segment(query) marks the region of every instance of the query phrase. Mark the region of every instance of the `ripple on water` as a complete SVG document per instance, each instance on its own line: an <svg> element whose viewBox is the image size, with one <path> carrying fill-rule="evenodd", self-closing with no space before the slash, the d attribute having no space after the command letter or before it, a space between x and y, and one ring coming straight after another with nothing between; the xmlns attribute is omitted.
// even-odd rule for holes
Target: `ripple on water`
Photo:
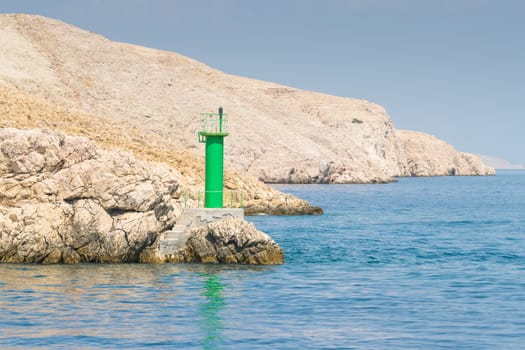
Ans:
<svg viewBox="0 0 525 350"><path fill-rule="evenodd" d="M96 348L279 349L359 348L391 349L522 349L525 337L525 234L522 210L525 206L525 174L490 178L401 179L395 184L372 186L282 186L285 191L297 194L325 209L325 215L314 217L249 217L258 228L270 234L286 251L286 263L281 266L258 267L185 265L66 265L48 266L0 264L0 348Z"/></svg>

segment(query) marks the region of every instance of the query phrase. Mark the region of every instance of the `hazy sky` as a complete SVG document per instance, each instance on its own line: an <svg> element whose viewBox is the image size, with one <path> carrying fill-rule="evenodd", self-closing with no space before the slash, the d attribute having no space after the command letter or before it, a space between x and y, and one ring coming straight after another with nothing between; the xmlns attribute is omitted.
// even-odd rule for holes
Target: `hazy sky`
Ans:
<svg viewBox="0 0 525 350"><path fill-rule="evenodd" d="M100 34L110 39L178 52L226 72L335 95L368 99L385 107L397 128L419 130L433 134L454 145L458 150L501 157L525 165L525 111L525 0L239 0L0 0L0 13L34 13L62 20Z"/></svg>

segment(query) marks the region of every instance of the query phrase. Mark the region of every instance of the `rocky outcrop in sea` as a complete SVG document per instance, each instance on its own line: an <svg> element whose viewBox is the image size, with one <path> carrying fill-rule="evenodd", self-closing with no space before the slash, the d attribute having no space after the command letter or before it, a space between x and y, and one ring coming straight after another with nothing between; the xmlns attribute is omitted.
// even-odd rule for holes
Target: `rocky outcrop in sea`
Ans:
<svg viewBox="0 0 525 350"><path fill-rule="evenodd" d="M163 164L137 160L131 152L103 150L86 138L43 130L23 130L7 128L0 130L0 262L48 263L69 263L92 262L109 263L141 261L141 255L146 249L153 250L160 234L173 226L182 210L180 175L176 170ZM282 263L282 250L270 239L242 220L221 222L210 226L208 231L200 227L191 238L183 261L255 263ZM237 248L228 254L232 241Z"/></svg>
<svg viewBox="0 0 525 350"><path fill-rule="evenodd" d="M257 230L254 225L238 218L228 218L202 226L192 228L187 234L179 249L168 255L162 255L158 248L146 249L141 256L141 261L148 262L167 262L182 263L180 262L243 264L282 264L284 260L284 253L280 246L269 236L262 232Z"/></svg>

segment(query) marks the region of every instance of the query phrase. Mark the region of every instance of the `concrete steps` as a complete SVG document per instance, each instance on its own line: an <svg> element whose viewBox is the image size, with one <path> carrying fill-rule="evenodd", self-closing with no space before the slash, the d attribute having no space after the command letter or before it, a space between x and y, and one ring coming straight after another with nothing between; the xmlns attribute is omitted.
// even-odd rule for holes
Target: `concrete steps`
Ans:
<svg viewBox="0 0 525 350"><path fill-rule="evenodd" d="M239 208L225 208L221 209L196 208L186 208L180 215L172 229L162 233L159 242L159 250L162 255L172 255L178 250L183 248L189 232L191 228L207 225L207 224L230 217L244 218L244 210Z"/></svg>

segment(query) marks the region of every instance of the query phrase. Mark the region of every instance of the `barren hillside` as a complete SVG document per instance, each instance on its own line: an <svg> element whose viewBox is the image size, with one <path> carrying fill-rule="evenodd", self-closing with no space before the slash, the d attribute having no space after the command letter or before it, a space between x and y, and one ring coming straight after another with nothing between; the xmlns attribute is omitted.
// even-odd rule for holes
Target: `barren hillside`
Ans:
<svg viewBox="0 0 525 350"><path fill-rule="evenodd" d="M36 97L28 95L15 89L0 87L0 128L11 127L25 129L47 129L61 131L71 135L79 135L88 137L105 149L121 149L133 152L139 158L150 161L168 164L171 168L173 175L182 186L182 190L189 206L198 206L199 191L203 193L204 185L204 162L202 158L179 149L177 145L164 140L158 135L141 130L134 126L124 122L119 123L96 116L72 112ZM247 214L267 213L272 214L317 214L322 212L319 208L310 206L307 202L291 195L282 193L249 176L243 176L238 173L226 170L225 175L226 204L230 205L230 193L234 193L234 206L240 205L240 192L243 196L243 205ZM4 201L3 191L0 191L0 206Z"/></svg>
<svg viewBox="0 0 525 350"><path fill-rule="evenodd" d="M322 182L343 183L382 182L391 180L393 176L458 174L465 175L485 175L493 172L471 155L460 155L446 143L433 143L433 138L423 134L419 136L417 146L401 133L396 132L389 117L383 108L365 100L337 97L305 91L271 83L229 75L178 54L109 41L102 37L61 22L38 16L20 15L0 15L0 85L57 106L73 115L94 116L109 123L122 138L138 140L156 135L156 145L171 146L184 152L185 157L197 157L204 151L197 142L198 116L199 112L213 112L220 104L229 115L230 136L226 140L226 158L232 168L268 182ZM143 139L135 144L134 151L141 147ZM423 147L428 139L434 147ZM442 169L446 172L432 173L432 169ZM92 137L99 137L94 129ZM412 171L415 167L426 171Z"/></svg>

